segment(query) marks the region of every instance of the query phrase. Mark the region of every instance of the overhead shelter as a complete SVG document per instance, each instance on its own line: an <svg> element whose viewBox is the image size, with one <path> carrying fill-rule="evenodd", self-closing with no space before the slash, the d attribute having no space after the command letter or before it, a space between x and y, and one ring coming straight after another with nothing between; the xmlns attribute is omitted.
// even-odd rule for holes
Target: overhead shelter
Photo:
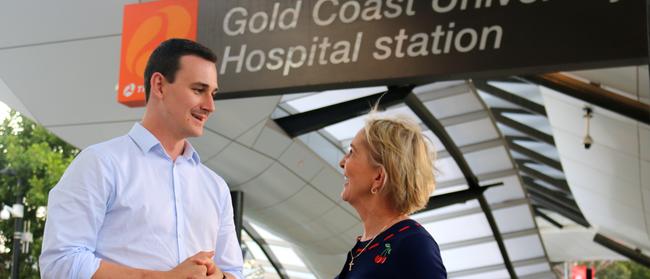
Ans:
<svg viewBox="0 0 650 279"><path fill-rule="evenodd" d="M362 226L353 209L338 197L344 180L337 164L371 104L381 96L385 114L403 113L416 117L438 150L438 187L427 209L414 215L438 241L451 278L548 278L552 272L548 261L621 257L592 241L595 232L624 241L625 247L639 248L647 256L650 243L647 224L650 163L648 152L650 129L642 116L648 105L648 56L646 2L639 1L354 1L296 0L278 1L223 1L185 1L197 4L187 15L196 17L194 38L212 47L220 58L217 110L207 124L204 136L191 140L206 165L224 177L232 189L244 191L244 223L254 222L287 240L314 274L328 279L337 273ZM123 33L124 7L137 1L112 1L95 3L71 1L52 3L0 3L0 99L79 148L125 133L142 116L140 83L122 81L119 64L132 63L133 69L153 44L144 44L127 59L130 39ZM535 77L555 71L640 103L641 118L623 115L611 104L570 97L563 90ZM592 129L593 149L582 149L584 104L593 108ZM171 24L184 14L162 0L153 16ZM163 24L154 33L159 39L182 28ZM282 276L290 276L286 270L270 256ZM246 225L251 240L261 236ZM131 107L117 103L116 95Z"/></svg>

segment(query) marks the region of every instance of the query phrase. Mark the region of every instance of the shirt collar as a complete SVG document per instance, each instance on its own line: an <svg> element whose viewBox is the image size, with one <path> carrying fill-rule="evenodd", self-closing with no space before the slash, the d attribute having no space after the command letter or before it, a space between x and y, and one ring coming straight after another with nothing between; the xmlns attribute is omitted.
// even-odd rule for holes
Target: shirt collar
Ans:
<svg viewBox="0 0 650 279"><path fill-rule="evenodd" d="M158 145L162 151L162 147L158 139L149 131L138 122L136 122L131 129L128 134L140 149L143 153L147 153L151 151L151 149ZM189 141L185 140L185 147L181 157L196 164L200 163L200 158L198 154Z"/></svg>
<svg viewBox="0 0 650 279"><path fill-rule="evenodd" d="M188 140L185 140L185 147L184 151L182 155L186 160L191 161L196 165L200 163L200 158L198 153L191 144Z"/></svg>

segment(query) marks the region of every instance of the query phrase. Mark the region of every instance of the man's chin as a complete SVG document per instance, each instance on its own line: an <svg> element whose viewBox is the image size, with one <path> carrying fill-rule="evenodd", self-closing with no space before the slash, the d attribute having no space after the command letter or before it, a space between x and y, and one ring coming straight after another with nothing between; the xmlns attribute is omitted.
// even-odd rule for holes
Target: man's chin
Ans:
<svg viewBox="0 0 650 279"><path fill-rule="evenodd" d="M203 135L204 131L203 127L199 128L201 129L192 129L189 134L188 137L199 137Z"/></svg>

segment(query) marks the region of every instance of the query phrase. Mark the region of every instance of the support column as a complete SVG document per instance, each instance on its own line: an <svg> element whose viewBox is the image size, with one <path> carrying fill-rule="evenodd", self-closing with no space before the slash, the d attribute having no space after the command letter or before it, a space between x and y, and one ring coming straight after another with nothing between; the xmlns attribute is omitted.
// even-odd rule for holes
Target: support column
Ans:
<svg viewBox="0 0 650 279"><path fill-rule="evenodd" d="M241 232L243 228L243 211L244 195L244 191L230 191L231 194L233 210L235 229L237 234L237 238L241 245Z"/></svg>
<svg viewBox="0 0 650 279"><path fill-rule="evenodd" d="M15 222L13 238L12 253L11 279L18 279L19 277L20 264L21 244L23 224L23 220L24 210L22 210L23 206L23 190L21 180L18 176L17 179L17 191L16 202L14 205L14 216ZM15 206L17 205L21 208L20 210ZM22 212L15 212L20 211Z"/></svg>

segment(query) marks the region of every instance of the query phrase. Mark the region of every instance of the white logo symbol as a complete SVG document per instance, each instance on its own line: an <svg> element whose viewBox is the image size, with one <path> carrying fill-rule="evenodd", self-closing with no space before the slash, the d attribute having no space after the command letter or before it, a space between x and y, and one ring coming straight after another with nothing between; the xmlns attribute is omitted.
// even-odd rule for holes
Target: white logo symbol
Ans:
<svg viewBox="0 0 650 279"><path fill-rule="evenodd" d="M134 93L135 89L135 84L133 83L126 85L123 90L123 96L128 97L129 97Z"/></svg>

